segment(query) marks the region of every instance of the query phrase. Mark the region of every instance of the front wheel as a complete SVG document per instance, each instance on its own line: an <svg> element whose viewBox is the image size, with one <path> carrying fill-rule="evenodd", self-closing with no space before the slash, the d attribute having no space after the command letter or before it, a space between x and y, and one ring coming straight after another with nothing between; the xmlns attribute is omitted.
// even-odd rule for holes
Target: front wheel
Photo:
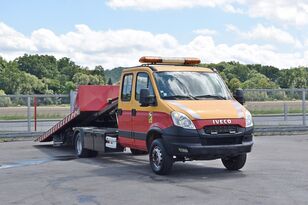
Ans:
<svg viewBox="0 0 308 205"><path fill-rule="evenodd" d="M155 174L161 175L165 175L169 173L171 171L173 163L172 157L167 153L165 148L161 139L157 139L153 141L150 148L149 157L150 164L152 169Z"/></svg>
<svg viewBox="0 0 308 205"><path fill-rule="evenodd" d="M244 166L246 162L247 154L242 154L234 157L230 157L224 158L223 157L222 162L226 169L234 171L234 170L238 170L244 167Z"/></svg>

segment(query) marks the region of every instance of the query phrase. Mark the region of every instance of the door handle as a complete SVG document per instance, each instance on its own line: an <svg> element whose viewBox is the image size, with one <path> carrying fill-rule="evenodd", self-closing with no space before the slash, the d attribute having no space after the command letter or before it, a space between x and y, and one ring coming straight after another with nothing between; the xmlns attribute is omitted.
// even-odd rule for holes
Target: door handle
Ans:
<svg viewBox="0 0 308 205"><path fill-rule="evenodd" d="M118 109L118 110L117 114L120 115L122 115L122 109Z"/></svg>
<svg viewBox="0 0 308 205"><path fill-rule="evenodd" d="M131 112L132 116L136 116L137 111L135 110L137 109L132 109Z"/></svg>

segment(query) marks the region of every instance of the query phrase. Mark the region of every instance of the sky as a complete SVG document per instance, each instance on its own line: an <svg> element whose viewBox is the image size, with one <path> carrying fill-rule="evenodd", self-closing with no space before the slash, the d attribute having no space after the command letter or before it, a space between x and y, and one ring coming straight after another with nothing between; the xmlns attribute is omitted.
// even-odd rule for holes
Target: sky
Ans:
<svg viewBox="0 0 308 205"><path fill-rule="evenodd" d="M139 65L138 59L144 55L184 57L184 56L199 57L203 63L217 63L223 61L237 61L241 63L271 65L282 69L291 67L308 66L308 0L166 0L43 0L0 0L0 55L9 61L24 54L44 54L53 55L58 58L69 57L78 64L92 69L97 65L101 65L106 69L110 69L120 66L130 66Z"/></svg>

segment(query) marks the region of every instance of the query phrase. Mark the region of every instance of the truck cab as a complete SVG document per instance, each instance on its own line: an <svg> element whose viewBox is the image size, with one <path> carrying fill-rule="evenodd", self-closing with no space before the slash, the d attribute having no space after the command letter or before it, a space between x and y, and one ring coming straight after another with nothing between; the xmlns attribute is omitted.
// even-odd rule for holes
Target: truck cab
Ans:
<svg viewBox="0 0 308 205"><path fill-rule="evenodd" d="M158 174L165 174L169 173L174 162L190 160L206 160L221 159L225 167L230 170L237 170L242 168L246 161L246 153L251 151L253 143L253 123L251 113L241 104L244 100L242 91L238 91L234 97L218 73L210 69L197 66L201 60L194 58L174 58L142 57L140 61L142 65L130 68L124 69L121 77L118 101L117 121L118 125L118 143L125 147L129 147L134 154L149 153L150 164L153 171Z"/></svg>

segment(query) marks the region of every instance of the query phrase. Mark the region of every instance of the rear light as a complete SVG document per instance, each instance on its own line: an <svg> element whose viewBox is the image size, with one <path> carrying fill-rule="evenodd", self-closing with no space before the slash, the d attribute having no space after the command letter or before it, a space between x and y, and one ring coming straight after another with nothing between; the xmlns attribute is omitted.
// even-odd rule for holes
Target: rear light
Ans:
<svg viewBox="0 0 308 205"><path fill-rule="evenodd" d="M191 65L200 64L200 59L191 57L187 58L168 57L156 57L148 56L144 56L139 59L140 64L141 63L156 64L180 64Z"/></svg>

